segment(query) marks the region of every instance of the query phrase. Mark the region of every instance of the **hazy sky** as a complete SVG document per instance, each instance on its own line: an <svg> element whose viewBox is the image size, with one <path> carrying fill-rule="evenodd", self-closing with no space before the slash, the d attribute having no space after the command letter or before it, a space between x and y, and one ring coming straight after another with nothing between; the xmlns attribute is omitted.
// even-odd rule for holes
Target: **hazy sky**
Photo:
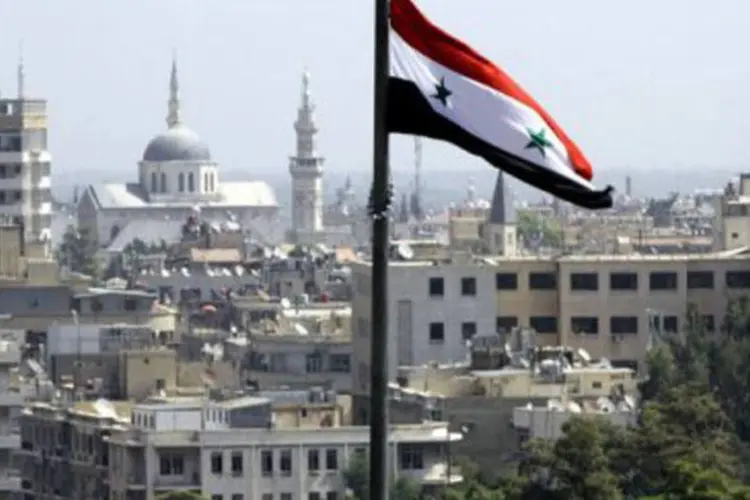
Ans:
<svg viewBox="0 0 750 500"><path fill-rule="evenodd" d="M135 164L150 137L165 128L168 73L172 49L178 50L184 118L210 144L214 157L231 169L246 168L250 177L275 169L285 170L294 145L292 127L300 92L300 72L309 66L321 131L319 142L329 169L362 171L370 168L372 87L372 0L0 0L0 93L14 94L18 42L23 39L28 95L49 98L52 129L50 140L56 176L101 168L112 180L135 176ZM420 0L420 7L442 26L470 43L506 69L556 117L589 156L597 172L613 166L637 165L643 168L706 166L736 167L747 163L750 132L750 65L743 50L750 45L750 0L631 0L625 3L596 0ZM424 168L481 168L481 163L451 148L431 143L425 145ZM393 167L407 167L411 161L411 140L394 139Z"/></svg>

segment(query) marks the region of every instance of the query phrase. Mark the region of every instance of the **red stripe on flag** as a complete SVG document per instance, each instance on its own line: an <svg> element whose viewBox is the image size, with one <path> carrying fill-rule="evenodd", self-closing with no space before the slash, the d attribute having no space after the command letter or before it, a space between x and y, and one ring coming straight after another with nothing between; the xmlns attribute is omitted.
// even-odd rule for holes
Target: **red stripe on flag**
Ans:
<svg viewBox="0 0 750 500"><path fill-rule="evenodd" d="M410 0L391 0L391 26L407 44L432 60L454 71L511 97L533 109L539 114L567 149L570 160L577 174L589 181L593 178L593 173L591 165L577 146L565 133L562 129L542 107L508 75L495 65L466 44L441 29L428 20Z"/></svg>

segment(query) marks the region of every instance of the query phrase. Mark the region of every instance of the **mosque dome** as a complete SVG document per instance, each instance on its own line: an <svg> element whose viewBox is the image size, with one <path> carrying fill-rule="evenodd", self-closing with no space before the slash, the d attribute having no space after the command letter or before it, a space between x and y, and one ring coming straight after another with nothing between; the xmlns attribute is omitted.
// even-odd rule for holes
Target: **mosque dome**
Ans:
<svg viewBox="0 0 750 500"><path fill-rule="evenodd" d="M149 142L144 151L142 159L148 162L162 162L181 161L185 162L202 161L210 161L211 157L209 148L194 131L184 125L178 123L170 127L164 132L157 135Z"/></svg>

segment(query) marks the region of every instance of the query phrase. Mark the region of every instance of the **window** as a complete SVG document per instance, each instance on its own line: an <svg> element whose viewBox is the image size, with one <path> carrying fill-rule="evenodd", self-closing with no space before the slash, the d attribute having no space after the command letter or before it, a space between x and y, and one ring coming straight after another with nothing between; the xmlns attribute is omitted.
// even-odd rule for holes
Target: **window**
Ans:
<svg viewBox="0 0 750 500"><path fill-rule="evenodd" d="M178 178L178 188L179 192L184 192L185 188L185 180L184 175L183 173L179 173Z"/></svg>
<svg viewBox="0 0 750 500"><path fill-rule="evenodd" d="M714 289L714 273L711 271L687 271L687 289Z"/></svg>
<svg viewBox="0 0 750 500"><path fill-rule="evenodd" d="M183 457L179 455L167 454L160 455L160 475L166 476L173 475L183 475L184 471L184 464Z"/></svg>
<svg viewBox="0 0 750 500"><path fill-rule="evenodd" d="M612 316L610 319L610 333L615 334L638 334L638 318L634 316Z"/></svg>
<svg viewBox="0 0 750 500"><path fill-rule="evenodd" d="M338 500L338 493L335 491L328 491L326 494L326 500Z"/></svg>
<svg viewBox="0 0 750 500"><path fill-rule="evenodd" d="M280 494L280 500L292 500L293 498L293 497L292 493L286 492Z"/></svg>
<svg viewBox="0 0 750 500"><path fill-rule="evenodd" d="M189 173L188 176L188 191L192 193L195 189L194 177L193 173Z"/></svg>
<svg viewBox="0 0 750 500"><path fill-rule="evenodd" d="M428 292L430 297L444 297L444 279L441 277L430 277L428 284Z"/></svg>
<svg viewBox="0 0 750 500"><path fill-rule="evenodd" d="M708 314L700 316L703 324L703 326L707 332L715 332L716 328L715 321L715 317L712 315Z"/></svg>
<svg viewBox="0 0 750 500"><path fill-rule="evenodd" d="M461 296L475 296L477 291L476 290L476 278L472 277L465 277L461 279Z"/></svg>
<svg viewBox="0 0 750 500"><path fill-rule="evenodd" d="M532 316L529 322L529 326L538 333L558 333L558 326L557 317L553 316Z"/></svg>
<svg viewBox="0 0 750 500"><path fill-rule="evenodd" d="M308 471L318 471L320 468L320 463L319 450L315 449L309 449L308 452Z"/></svg>
<svg viewBox="0 0 750 500"><path fill-rule="evenodd" d="M261 498L263 499L261 500L274 500L274 496L273 493L263 493Z"/></svg>
<svg viewBox="0 0 750 500"><path fill-rule="evenodd" d="M676 272L667 271L665 272L651 272L649 276L649 288L653 291L677 290L677 280L678 280Z"/></svg>
<svg viewBox="0 0 750 500"><path fill-rule="evenodd" d="M162 193L166 193L167 191L167 177L165 173L162 173L161 176L161 191Z"/></svg>
<svg viewBox="0 0 750 500"><path fill-rule="evenodd" d="M410 445L406 444L399 447L399 456L400 468L404 470L420 470L424 468L423 451L422 447L415 445Z"/></svg>
<svg viewBox="0 0 750 500"><path fill-rule="evenodd" d="M211 455L211 470L213 474L221 474L223 470L223 454L220 452L213 452Z"/></svg>
<svg viewBox="0 0 750 500"><path fill-rule="evenodd" d="M634 291L638 289L638 277L637 273L631 272L613 272L609 274L610 286L610 291Z"/></svg>
<svg viewBox="0 0 750 500"><path fill-rule="evenodd" d="M599 287L598 273L570 273L570 287L571 291L597 291Z"/></svg>
<svg viewBox="0 0 750 500"><path fill-rule="evenodd" d="M599 328L598 317L571 317L571 329L574 334L598 334Z"/></svg>
<svg viewBox="0 0 750 500"><path fill-rule="evenodd" d="M496 290L516 290L518 286L518 278L516 273L496 273L495 280Z"/></svg>
<svg viewBox="0 0 750 500"><path fill-rule="evenodd" d="M537 272L531 272L529 275L529 290L557 290L557 277L555 273Z"/></svg>
<svg viewBox="0 0 750 500"><path fill-rule="evenodd" d="M326 449L326 469L329 471L333 471L338 470L338 457L337 450L333 448Z"/></svg>
<svg viewBox="0 0 750 500"><path fill-rule="evenodd" d="M750 272L746 271L727 271L725 276L727 288L734 289L745 289L750 288Z"/></svg>
<svg viewBox="0 0 750 500"><path fill-rule="evenodd" d="M329 369L331 372L342 373L349 373L351 370L351 360L349 354L329 354Z"/></svg>
<svg viewBox="0 0 750 500"><path fill-rule="evenodd" d="M244 500L244 495L242 494L232 494L231 496L231 500Z"/></svg>
<svg viewBox="0 0 750 500"><path fill-rule="evenodd" d="M151 191L153 192L157 192L158 190L158 177L156 172L152 172L151 177Z"/></svg>
<svg viewBox="0 0 750 500"><path fill-rule="evenodd" d="M496 333L502 333L509 332L518 325L518 318L513 316L497 316L496 319Z"/></svg>
<svg viewBox="0 0 750 500"><path fill-rule="evenodd" d="M137 303L136 299L128 298L124 300L124 310L127 311L135 311L137 308Z"/></svg>
<svg viewBox="0 0 750 500"><path fill-rule="evenodd" d="M319 492L309 492L308 495L308 500L321 500L321 496Z"/></svg>
<svg viewBox="0 0 750 500"><path fill-rule="evenodd" d="M306 354L306 373L318 373L322 372L322 366L323 362L322 357L319 353L315 353Z"/></svg>
<svg viewBox="0 0 750 500"><path fill-rule="evenodd" d="M269 450L263 450L261 453L261 460L262 476L269 477L273 475L273 453Z"/></svg>
<svg viewBox="0 0 750 500"><path fill-rule="evenodd" d="M211 500L223 500L223 495L219 494L213 494L215 495L211 495Z"/></svg>
<svg viewBox="0 0 750 500"><path fill-rule="evenodd" d="M466 341L471 339L477 332L477 326L475 322L463 322L461 325L461 331L462 339Z"/></svg>
<svg viewBox="0 0 750 500"><path fill-rule="evenodd" d="M292 476L292 453L290 449L285 449L280 452L279 464L279 468L282 476Z"/></svg>
<svg viewBox="0 0 750 500"><path fill-rule="evenodd" d="M429 339L430 343L440 343L444 342L444 324L440 322L434 322L429 324Z"/></svg>
<svg viewBox="0 0 750 500"><path fill-rule="evenodd" d="M242 475L243 471L243 457L242 452L232 452L231 457L231 471L234 476L238 476Z"/></svg>
<svg viewBox="0 0 750 500"><path fill-rule="evenodd" d="M663 328L665 332L677 332L679 324L678 325L678 320L677 316L673 315L663 316Z"/></svg>

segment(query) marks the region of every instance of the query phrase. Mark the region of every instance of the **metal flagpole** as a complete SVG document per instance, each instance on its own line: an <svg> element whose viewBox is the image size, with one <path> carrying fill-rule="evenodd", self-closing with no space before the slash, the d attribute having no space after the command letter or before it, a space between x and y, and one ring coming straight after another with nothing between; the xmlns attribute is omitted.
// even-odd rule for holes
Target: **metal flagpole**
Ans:
<svg viewBox="0 0 750 500"><path fill-rule="evenodd" d="M389 241L388 228L389 209L392 195L389 171L389 141L386 123L386 105L389 70L389 0L375 0L374 97L374 123L373 176L369 204L369 210L372 217L371 359L370 398L370 500L388 500L388 432L389 424L387 402L388 368L387 364L388 340L387 294L388 248Z"/></svg>

